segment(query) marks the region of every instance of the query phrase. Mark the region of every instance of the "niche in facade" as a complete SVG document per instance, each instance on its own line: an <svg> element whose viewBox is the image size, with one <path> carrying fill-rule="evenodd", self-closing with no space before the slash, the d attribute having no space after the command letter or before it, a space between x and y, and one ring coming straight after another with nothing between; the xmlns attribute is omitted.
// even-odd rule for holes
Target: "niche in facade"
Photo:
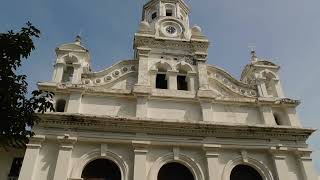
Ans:
<svg viewBox="0 0 320 180"><path fill-rule="evenodd" d="M167 9L166 12L166 16L173 16L173 12L172 9Z"/></svg>
<svg viewBox="0 0 320 180"><path fill-rule="evenodd" d="M259 173L258 171L257 171L253 168L249 166L245 165L236 165L238 166L234 167L232 171L230 176L230 180L263 180L263 179Z"/></svg>
<svg viewBox="0 0 320 180"><path fill-rule="evenodd" d="M83 179L84 180L121 180L121 172L118 166L113 162L109 160L105 159L98 159L91 162L87 165L85 167L82 173L81 179L82 177Z"/></svg>
<svg viewBox="0 0 320 180"><path fill-rule="evenodd" d="M157 12L153 12L151 16L151 18L153 21L156 17L157 19Z"/></svg>
<svg viewBox="0 0 320 180"><path fill-rule="evenodd" d="M57 101L56 102L56 109L55 107L56 111L57 112L65 112L66 101L62 99L61 99Z"/></svg>
<svg viewBox="0 0 320 180"><path fill-rule="evenodd" d="M168 163L161 167L158 174L157 180L194 180L194 177L192 173L187 167L179 163L174 162L172 163Z"/></svg>

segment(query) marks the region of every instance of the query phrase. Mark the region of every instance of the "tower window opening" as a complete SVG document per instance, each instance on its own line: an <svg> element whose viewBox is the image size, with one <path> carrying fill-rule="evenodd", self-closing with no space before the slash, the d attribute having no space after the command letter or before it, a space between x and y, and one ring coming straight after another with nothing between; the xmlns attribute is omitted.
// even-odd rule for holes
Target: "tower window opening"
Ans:
<svg viewBox="0 0 320 180"><path fill-rule="evenodd" d="M56 104L56 112L65 112L65 109L66 101L62 99L61 99L57 101Z"/></svg>
<svg viewBox="0 0 320 180"><path fill-rule="evenodd" d="M169 10L166 10L166 16L173 16L173 11L171 9L167 9Z"/></svg>
<svg viewBox="0 0 320 180"><path fill-rule="evenodd" d="M21 168L23 160L23 158L14 158L12 162L10 172L8 176L9 176L9 180L10 178L14 179L12 178L18 178L20 173Z"/></svg>
<svg viewBox="0 0 320 180"><path fill-rule="evenodd" d="M278 114L273 114L275 121L277 125L283 125L281 121L281 119Z"/></svg>
<svg viewBox="0 0 320 180"><path fill-rule="evenodd" d="M63 74L63 78L62 81L65 82L71 82L72 78L73 78L74 68L71 66L67 66L67 67Z"/></svg>
<svg viewBox="0 0 320 180"><path fill-rule="evenodd" d="M177 89L180 90L188 91L188 86L187 77L183 75L178 75L177 78Z"/></svg>
<svg viewBox="0 0 320 180"><path fill-rule="evenodd" d="M168 83L166 78L166 74L157 74L156 79L156 88L159 89L168 89L168 84L166 83Z"/></svg>
<svg viewBox="0 0 320 180"><path fill-rule="evenodd" d="M155 13L152 13L151 17L153 21L156 17L157 19L157 12L153 12Z"/></svg>

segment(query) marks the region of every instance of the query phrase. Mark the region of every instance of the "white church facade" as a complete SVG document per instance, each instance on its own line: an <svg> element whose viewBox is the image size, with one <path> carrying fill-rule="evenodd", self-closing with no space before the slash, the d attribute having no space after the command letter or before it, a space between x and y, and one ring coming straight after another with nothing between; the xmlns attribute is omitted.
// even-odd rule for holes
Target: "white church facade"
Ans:
<svg viewBox="0 0 320 180"><path fill-rule="evenodd" d="M189 8L183 0L150 0L144 7L139 31L134 35L134 59L120 61L107 69L97 72L92 72L89 50L82 45L80 36L72 43L64 44L56 49L57 56L52 81L38 83L39 89L54 92L56 112L46 113L40 116L42 120L35 128L36 136L32 137L25 152L0 152L4 158L0 160L0 180L7 180L13 157L24 157L19 177L10 177L9 180L222 180L318 180L317 174L310 156L312 151L306 142L315 129L303 128L296 112L299 101L287 98L284 94L279 76L279 66L267 60L260 58L252 50L251 61L244 69L239 81L227 72L213 65L207 64L209 41L198 26L189 27Z"/></svg>

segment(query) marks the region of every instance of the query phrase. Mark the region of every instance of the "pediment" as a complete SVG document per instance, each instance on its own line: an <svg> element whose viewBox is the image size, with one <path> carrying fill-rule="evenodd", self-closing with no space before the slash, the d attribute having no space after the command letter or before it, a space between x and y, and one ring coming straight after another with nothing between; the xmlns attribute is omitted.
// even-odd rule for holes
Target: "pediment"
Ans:
<svg viewBox="0 0 320 180"><path fill-rule="evenodd" d="M248 84L246 84L238 80L232 76L224 70L213 66L208 66L208 70L209 88L215 92L216 92L218 97L251 97L253 98L257 96L257 90L255 86L252 86Z"/></svg>
<svg viewBox="0 0 320 180"><path fill-rule="evenodd" d="M79 44L73 43L67 43L69 44L64 44L58 47L57 50L66 51L83 51L87 52L88 50L83 46Z"/></svg>

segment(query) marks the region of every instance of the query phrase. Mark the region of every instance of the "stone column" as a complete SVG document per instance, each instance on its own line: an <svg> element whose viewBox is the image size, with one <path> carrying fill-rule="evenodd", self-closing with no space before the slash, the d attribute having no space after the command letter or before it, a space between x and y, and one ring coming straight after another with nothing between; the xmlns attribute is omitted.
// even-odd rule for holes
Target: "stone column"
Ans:
<svg viewBox="0 0 320 180"><path fill-rule="evenodd" d="M146 96L138 96L137 98L136 113L136 117L143 118L149 117L148 116L148 97Z"/></svg>
<svg viewBox="0 0 320 180"><path fill-rule="evenodd" d="M279 98L284 98L285 97L283 91L280 81L281 80L276 79L278 80L274 80L273 84L274 82L274 87L277 94Z"/></svg>
<svg viewBox="0 0 320 180"><path fill-rule="evenodd" d="M265 79L263 78L259 78L257 79L257 83L258 93L259 97L270 97L267 92L265 81Z"/></svg>
<svg viewBox="0 0 320 180"><path fill-rule="evenodd" d="M80 113L81 104L82 98L82 92L81 92L73 91L75 92L71 92L67 106L67 112L70 113Z"/></svg>
<svg viewBox="0 0 320 180"><path fill-rule="evenodd" d="M147 170L146 163L147 163L146 159L148 150L148 145L149 147L150 143L149 141L132 141L132 144L134 148L134 155L135 153L134 162L134 171L133 180L147 180Z"/></svg>
<svg viewBox="0 0 320 180"><path fill-rule="evenodd" d="M177 90L177 77L178 71L170 70L168 70L167 75L168 85L168 89L173 90Z"/></svg>
<svg viewBox="0 0 320 180"><path fill-rule="evenodd" d="M138 79L138 85L143 86L150 86L149 78L148 67L148 60L149 54L151 50L150 48L146 48L138 47L137 50L139 61Z"/></svg>
<svg viewBox="0 0 320 180"><path fill-rule="evenodd" d="M78 64L73 64L74 71L73 74L71 82L74 84L79 84L81 81L82 70L81 65L80 63L76 63Z"/></svg>
<svg viewBox="0 0 320 180"><path fill-rule="evenodd" d="M286 112L285 114L289 122L290 127L291 126L298 127L302 127L297 114L295 107L284 107L285 112Z"/></svg>
<svg viewBox="0 0 320 180"><path fill-rule="evenodd" d="M219 151L221 147L221 145L211 144L204 144L203 147L204 150L206 155L208 176L208 180L219 180L221 179L222 169L219 168L219 155L220 155Z"/></svg>
<svg viewBox="0 0 320 180"><path fill-rule="evenodd" d="M60 145L56 166L53 180L67 180L68 178L68 172L69 172L71 156L73 148L74 143L77 141L77 138L71 137L68 136L70 135L66 135L64 136L58 136L57 139L59 141Z"/></svg>
<svg viewBox="0 0 320 180"><path fill-rule="evenodd" d="M58 83L60 83L62 80L64 71L65 65L64 63L59 62L55 64L54 67L54 71L52 81Z"/></svg>
<svg viewBox="0 0 320 180"><path fill-rule="evenodd" d="M151 70L150 71L150 82L151 88L155 89L156 87L156 78L158 71L157 69L153 69Z"/></svg>
<svg viewBox="0 0 320 180"><path fill-rule="evenodd" d="M311 155L312 151L306 148L298 148L296 152L297 157L299 166L299 168L301 171L302 176L303 180L318 180L318 176L316 171L315 170L314 165L312 161Z"/></svg>
<svg viewBox="0 0 320 180"><path fill-rule="evenodd" d="M288 166L286 162L287 155L287 148L285 147L271 147L271 149L270 151L272 155L273 161L275 166L276 174L278 180L288 180L290 179L288 174L289 174L288 170Z"/></svg>
<svg viewBox="0 0 320 180"><path fill-rule="evenodd" d="M194 72L188 72L187 76L188 80L187 78L188 82L188 90L192 92L195 92L196 90L196 82L195 78L196 80L196 75L198 75Z"/></svg>
<svg viewBox="0 0 320 180"><path fill-rule="evenodd" d="M208 100L202 99L204 100L200 100L200 103L202 111L203 121L214 121L213 112L212 107L213 109L213 105L211 100L210 99Z"/></svg>
<svg viewBox="0 0 320 180"><path fill-rule="evenodd" d="M42 144L42 143L45 139L45 136L42 136L38 135L31 138L29 144L27 144L27 148L25 154L19 177L19 180L34 180L38 162L39 155Z"/></svg>

